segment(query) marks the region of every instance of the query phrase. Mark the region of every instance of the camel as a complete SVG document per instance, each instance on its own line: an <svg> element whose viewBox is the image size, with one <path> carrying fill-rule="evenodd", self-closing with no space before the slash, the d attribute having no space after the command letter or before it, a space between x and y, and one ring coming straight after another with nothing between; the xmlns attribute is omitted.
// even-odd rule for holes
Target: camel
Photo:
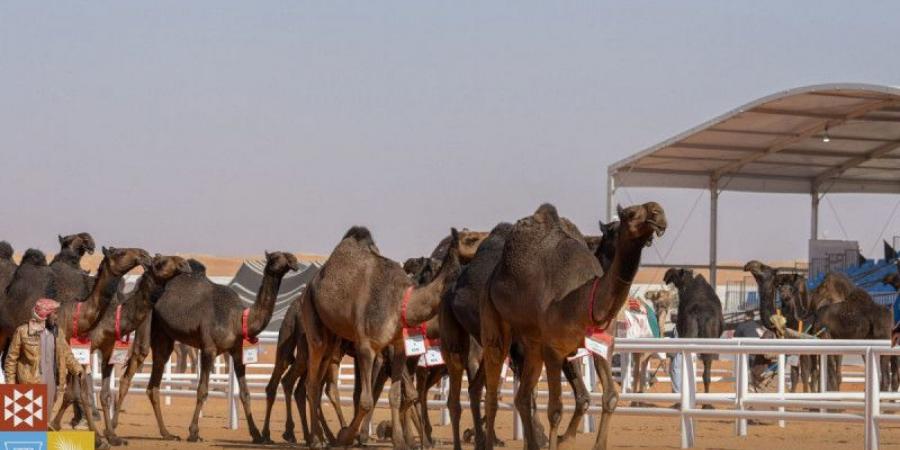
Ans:
<svg viewBox="0 0 900 450"><path fill-rule="evenodd" d="M359 372L360 393L350 425L342 429L332 445L347 446L357 436L360 425L373 408L373 371L377 356L387 348L392 348L390 402L392 412L393 444L395 448L406 449L410 436L408 427L401 427L401 419L414 402L415 394L407 369L403 334L405 329L416 327L436 315L443 291L456 279L460 268L458 232L451 229L452 239L437 275L430 284L416 288L398 263L380 255L370 232L364 227L356 226L347 232L305 291L301 314L309 351L307 397L310 401L310 417L319 417L321 409L321 386L329 361L341 339L355 343L356 367ZM322 447L320 422L314 419L311 423L311 447Z"/></svg>
<svg viewBox="0 0 900 450"><path fill-rule="evenodd" d="M0 299L5 292L6 288L12 280L14 274L17 267L18 267L13 258L14 251L12 246L6 241L0 241Z"/></svg>
<svg viewBox="0 0 900 450"><path fill-rule="evenodd" d="M812 310L804 310L802 305L815 305L814 301L807 298L806 279L801 275L796 275L779 285L780 293L785 306L796 310L798 314L805 318L805 323L811 323L811 333L827 339L890 339L893 323L891 311L875 302L865 290L855 286L844 296L847 289L843 281L846 277L831 277L842 290L840 301L829 303ZM881 390L896 390L900 385L900 358L885 355L880 357L881 383ZM835 391L840 389L842 356L828 356L828 389ZM818 386L818 377L811 373L811 381L814 389ZM822 370L815 364L811 364L811 372ZM814 292L821 290L817 288Z"/></svg>
<svg viewBox="0 0 900 450"><path fill-rule="evenodd" d="M561 391L561 374L566 357L576 351L585 341L586 329L592 337L609 328L628 296L632 281L637 272L643 248L651 244L653 235L662 235L667 225L662 206L652 202L618 210L620 222L614 258L609 271L605 273L576 227L561 219L553 205L544 204L531 216L519 220L512 228L504 246L501 257L490 278L488 294L481 302L481 337L484 350L483 363L486 389L485 410L485 448L492 449L495 441L495 424L501 368L515 334L524 354L519 388L515 396L515 404L523 423L526 448L532 450L538 447L532 412L533 392L541 373L542 362L546 369L549 394L548 407L550 450L558 449L558 430L562 414ZM607 353L597 367L603 390L603 411L594 448L605 449L611 415L618 400Z"/></svg>
<svg viewBox="0 0 900 450"><path fill-rule="evenodd" d="M93 239L89 233L79 233L74 235L64 236L58 236L61 249L53 258L49 265L53 273L53 281L57 294L56 299L61 302L76 301L84 298L91 290L95 280L81 266L81 259L86 254L94 254L95 244Z"/></svg>
<svg viewBox="0 0 900 450"><path fill-rule="evenodd" d="M701 274L694 275L693 270L671 268L664 274L664 283L669 284L674 284L678 291L679 301L676 324L677 333L679 338L720 338L724 328L724 321L721 303L714 289ZM711 380L712 360L712 354L700 354L699 358L703 361L704 367L703 377L704 391L709 394ZM710 404L703 407L710 408Z"/></svg>
<svg viewBox="0 0 900 450"><path fill-rule="evenodd" d="M488 232L472 231L467 228L457 231L457 246L460 264L468 264L474 257L482 241L488 237ZM430 258L438 262L443 261L446 257L447 252L451 247L453 240L453 236L449 235L441 240L432 252Z"/></svg>
<svg viewBox="0 0 900 450"><path fill-rule="evenodd" d="M294 255L282 252L265 252L266 262L263 281L253 307L245 308L235 292L227 287L214 284L203 277L180 276L171 280L153 308L150 332L150 345L154 356L151 376L147 388L147 394L153 407L161 436L168 441L181 439L167 431L161 412L159 397L159 388L165 366L171 355L176 340L201 350L200 381L197 394L197 401L189 431L188 441L195 442L199 440L199 417L208 393L209 378L216 356L229 352L240 389L240 398L253 442L260 444L263 440L253 420L249 393L247 389L243 352L244 341L254 342L256 335L263 331L271 318L275 301L282 279L287 272L299 270L299 263Z"/></svg>
<svg viewBox="0 0 900 450"><path fill-rule="evenodd" d="M101 408L106 428L105 436L110 444L116 446L126 443L116 435L111 427L110 414L110 379L114 366L110 361L116 344L128 345L128 335L136 329L148 316L153 307L154 296L159 294L167 282L176 276L185 273L190 273L191 268L183 258L175 256L162 256L157 254L145 268L136 288L128 297L107 308L99 322L88 334L91 342L91 352L99 350L101 355L102 385L100 396ZM69 404L63 403L54 420L57 429L62 416Z"/></svg>

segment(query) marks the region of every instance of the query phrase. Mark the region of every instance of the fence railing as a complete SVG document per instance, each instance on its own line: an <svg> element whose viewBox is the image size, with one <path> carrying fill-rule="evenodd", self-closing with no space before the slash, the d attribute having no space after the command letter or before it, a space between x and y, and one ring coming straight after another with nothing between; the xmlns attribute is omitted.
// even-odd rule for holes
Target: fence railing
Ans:
<svg viewBox="0 0 900 450"><path fill-rule="evenodd" d="M732 339L622 339L616 339L616 352L621 355L622 366L628 368L634 354L664 353L681 355L681 361L693 361L696 354L713 354L730 357L732 361L731 377L726 377L721 369L714 371L714 380L721 389L722 382L732 381L733 389L727 392L703 393L697 391L697 370L693 364L680 364L681 392L658 392L638 393L630 392L631 370L619 370L621 405L627 405L631 402L679 402L678 407L619 406L615 414L676 417L680 420L682 448L689 448L695 445L694 421L698 419L735 419L735 433L739 436L747 436L748 419L777 420L783 428L786 421L826 421L864 424L865 449L878 449L880 423L900 422L900 416L889 415L884 412L900 411L900 393L879 392L879 355L900 355L900 349L892 349L887 341L835 340L787 340L740 338ZM844 376L844 382L865 382L863 392L827 392L827 370L819 370L821 393L786 393L787 355L815 355L823 362L826 355L859 356L864 358L864 371L861 377ZM239 422L237 379L222 358L217 361L215 373L210 378L210 398L225 398L229 404L229 426L236 430ZM763 354L776 356L777 392L768 393L750 392L750 355ZM172 396L196 397L197 374L173 374L170 361L162 382L161 393L169 403ZM247 380L252 399L265 399L264 389L273 364L250 364L247 373ZM596 379L590 358L582 358L582 373L591 395L593 405L598 405L602 395L596 388ZM428 401L428 408L441 411L441 425L447 425L449 417L446 407L448 382L439 383L440 399ZM339 389L344 393L353 390L352 364L343 364L339 380ZM592 405L583 421L582 431L595 432L595 415L599 416L600 408ZM130 390L141 394L149 377L147 373L138 373ZM511 396L514 392L514 382L509 371L504 371L504 385L501 396ZM267 332L259 336L262 344L275 344L278 334ZM546 391L538 391L538 408L543 411L546 406ZM521 439L521 423L514 413L514 438ZM500 401L499 409L516 412L512 403ZM349 395L342 395L342 402L349 405L352 401ZM377 407L388 407L387 398L382 398ZM704 404L716 405L717 409L702 409ZM95 382L99 382L99 370L94 370ZM661 382L668 382L668 377L659 377Z"/></svg>

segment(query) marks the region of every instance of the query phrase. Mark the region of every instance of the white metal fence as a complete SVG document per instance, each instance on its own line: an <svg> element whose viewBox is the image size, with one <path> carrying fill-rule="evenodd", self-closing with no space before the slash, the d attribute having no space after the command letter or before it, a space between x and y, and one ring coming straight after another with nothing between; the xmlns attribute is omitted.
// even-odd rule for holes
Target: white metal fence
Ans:
<svg viewBox="0 0 900 450"><path fill-rule="evenodd" d="M900 349L892 350L888 341L722 339L623 339L616 340L616 352L622 355L623 364L627 367L633 353L654 353L681 354L684 361L693 361L693 355L704 353L730 357L733 362L730 378L727 371L715 370L713 382L733 381L731 391L705 394L697 390L697 369L691 364L682 364L680 374L684 388L680 393L629 393L631 371L622 371L619 378L622 382L620 404L627 405L633 401L648 402L681 403L677 410L671 407L618 407L615 414L674 417L680 419L682 448L692 448L695 442L694 421L698 419L735 419L735 433L739 436L747 436L748 419L775 420L784 428L786 421L825 421L863 424L866 449L878 449L880 423L900 422L900 415L894 416L885 413L900 410L900 394L879 392L879 355L900 355ZM863 392L827 392L827 370L820 370L820 393L786 393L786 355L819 355L834 355L864 357L864 372L855 378L845 370L844 383L864 383ZM230 404L229 421L231 429L237 429L239 421L237 380L223 358L219 358L210 381L210 398L225 398ZM749 390L749 356L755 354L777 355L777 391L772 393L756 393ZM196 374L173 374L171 361L163 377L161 392L168 404L171 396L195 397L197 381ZM265 399L264 389L273 364L248 364L247 379L252 399ZM583 373L594 405L599 405L602 394L596 388L596 378L589 358L584 358ZM446 408L447 384L445 379L439 386L440 399L428 401L429 408L441 411L441 424L446 425L450 419ZM353 389L352 364L341 366L339 389L345 393ZM594 414L600 414L599 406L592 406L585 417L582 429L586 432L594 432ZM142 395L149 377L148 373L138 373L130 392ZM514 394L514 383L509 372L504 370L505 383L500 395L509 399ZM277 333L262 333L260 343L273 345L277 340ZM547 391L539 391L539 409L545 410ZM514 438L521 439L521 425L516 417L514 424ZM501 401L498 409L516 411L512 402ZM346 405L353 403L349 395L342 395L342 402ZM386 395L377 406L388 407ZM716 405L716 409L701 409L704 404ZM95 383L99 383L99 371L94 368ZM667 382L669 377L661 376L660 381Z"/></svg>

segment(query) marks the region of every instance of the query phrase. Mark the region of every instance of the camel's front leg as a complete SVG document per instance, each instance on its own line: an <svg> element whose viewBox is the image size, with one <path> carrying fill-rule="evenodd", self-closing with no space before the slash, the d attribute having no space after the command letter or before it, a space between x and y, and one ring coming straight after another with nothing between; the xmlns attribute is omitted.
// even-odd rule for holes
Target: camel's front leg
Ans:
<svg viewBox="0 0 900 450"><path fill-rule="evenodd" d="M289 365L293 366L293 345L291 345L288 352L282 348L277 348L276 360L268 383L265 390L266 394L266 410L263 428L261 432L262 439L264 443L270 444L274 443L270 437L270 426L271 414L275 401L279 384L283 382L282 376ZM293 385L289 389L286 385L284 389L285 395L285 399L287 407L286 420L291 426L286 428L285 436L288 436L287 429L291 430L290 436L293 437L293 428L291 408L291 396ZM289 440L287 442L295 442L295 438L293 441Z"/></svg>
<svg viewBox="0 0 900 450"><path fill-rule="evenodd" d="M48 426L53 430L57 431L61 430L61 420L66 410L74 403L76 398L75 391L75 377L68 377L67 380L66 390L63 392L56 392L56 397L63 396L60 402L60 406L54 417Z"/></svg>
<svg viewBox="0 0 900 450"><path fill-rule="evenodd" d="M347 427L347 423L342 409L340 393L338 388L340 369L340 362L332 361L327 373L328 382L326 384L326 394L334 409L338 419L341 428Z"/></svg>
<svg viewBox="0 0 900 450"><path fill-rule="evenodd" d="M115 437L115 431L117 427L119 415L122 410L125 398L130 388L135 375L141 368L145 360L149 353L149 349L144 347L139 344L139 339L136 338L124 372L120 377L117 397L112 417L111 427L107 435L109 438L110 433Z"/></svg>
<svg viewBox="0 0 900 450"><path fill-rule="evenodd" d="M263 439L256 425L252 415L250 395L246 382L246 368L243 362L243 352L241 346L231 352L233 366L240 390L239 396L244 410L251 438L254 443L262 443Z"/></svg>
<svg viewBox="0 0 900 450"><path fill-rule="evenodd" d="M114 366L109 364L109 360L111 355L111 349L110 352L103 352L101 358L102 382L100 396L100 401L105 427L105 435L109 444L117 447L126 443L113 432L110 412L111 390L110 382Z"/></svg>
<svg viewBox="0 0 900 450"><path fill-rule="evenodd" d="M496 439L495 423L498 405L498 396L501 383L501 370L510 348L511 336L509 328L502 320L493 305L488 302L482 302L481 309L481 332L483 347L483 359L482 366L484 370L485 392L484 406L485 410L485 450L493 450ZM480 426L476 422L475 427Z"/></svg>
<svg viewBox="0 0 900 450"><path fill-rule="evenodd" d="M335 446L350 446L357 435L360 426L363 420L374 408L374 403L372 389L372 368L375 356L375 352L371 347L368 341L362 341L357 343L356 363L359 367L359 376L360 392L359 399L353 419L348 427L340 430ZM321 391L317 385L315 391L308 389L308 396L311 403L321 403ZM320 409L316 409L314 414L311 408L311 416L315 430ZM331 357L330 353L322 355L321 365L330 364L326 359ZM321 380L325 374L324 368L316 368L320 371L318 378ZM309 371L313 373L312 357ZM396 384L399 394L400 383ZM318 395L318 399L311 398ZM312 386L313 382L307 385ZM392 385L392 393L394 388Z"/></svg>
<svg viewBox="0 0 900 450"><path fill-rule="evenodd" d="M202 409L208 396L209 380L210 374L213 369L216 354L215 350L209 349L202 349L200 357L201 362L200 375L200 380L198 385L196 405L191 424L189 427L189 435L187 439L190 442L197 442L201 440L199 436L199 420ZM233 369L237 372L237 366ZM245 392L242 388L241 393Z"/></svg>
<svg viewBox="0 0 900 450"><path fill-rule="evenodd" d="M599 356L594 356L594 362L597 374L603 390L602 401L601 405L602 410L599 427L593 450L604 450L607 448L608 436L612 415L617 405L618 399L615 382L612 373L610 365L607 359ZM608 356L613 354L613 347L610 345Z"/></svg>
<svg viewBox="0 0 900 450"><path fill-rule="evenodd" d="M405 450L408 446L406 436L408 429L402 424L406 420L403 416L406 412L406 408L404 404L404 390L406 382L404 377L406 369L406 356L403 348L394 348L391 357L391 384L389 392L389 401L391 409L392 437L393 448L396 450ZM412 397L407 399L415 398L414 391ZM365 396L365 384L364 387L363 396Z"/></svg>

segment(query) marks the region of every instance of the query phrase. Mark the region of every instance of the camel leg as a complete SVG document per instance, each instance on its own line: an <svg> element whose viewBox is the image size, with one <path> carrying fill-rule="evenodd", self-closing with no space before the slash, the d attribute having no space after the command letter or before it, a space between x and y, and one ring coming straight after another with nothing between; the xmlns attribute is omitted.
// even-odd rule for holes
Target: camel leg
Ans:
<svg viewBox="0 0 900 450"><path fill-rule="evenodd" d="M602 410L599 427L593 450L604 450L607 448L608 436L612 415L616 408L618 400L618 395L610 364L607 359L598 356L594 356L594 361L596 370L603 392L601 404ZM611 346L608 354L612 355L614 350L613 346Z"/></svg>
<svg viewBox="0 0 900 450"><path fill-rule="evenodd" d="M896 356L892 356L890 359L891 363L891 392L897 392L898 388L900 388L900 364L900 357Z"/></svg>
<svg viewBox="0 0 900 450"><path fill-rule="evenodd" d="M164 423L161 411L159 399L159 388L166 363L169 359L173 350L173 341L162 333L152 333L152 337L151 341L153 356L153 362L151 375L147 387L146 391L152 405L157 422L160 434L164 440L180 440L180 438L168 432ZM200 395L200 391L206 387L206 383L201 383L201 387L198 391L198 399ZM204 376L208 383L208 371Z"/></svg>
<svg viewBox="0 0 900 450"><path fill-rule="evenodd" d="M246 367L242 361L243 353L242 348L238 348L233 350L231 354L232 358L232 362L240 390L239 397L244 410L249 432L254 443L262 443L263 439L256 425L252 414L250 394L246 381Z"/></svg>
<svg viewBox="0 0 900 450"><path fill-rule="evenodd" d="M342 409L340 393L338 387L339 381L340 363L332 361L327 374L329 380L327 384L326 394L334 409L338 419L341 428L347 427L347 423Z"/></svg>
<svg viewBox="0 0 900 450"><path fill-rule="evenodd" d="M296 358L291 365L290 369L287 374L282 377L281 382L286 409L286 415L285 430L281 437L287 442L292 443L296 443L296 438L294 432L295 425L293 418L292 401L296 403L300 417L303 434L305 443L309 440L309 430L306 412L305 390L306 372L306 362L305 358ZM298 378L301 381L297 383Z"/></svg>
<svg viewBox="0 0 900 450"><path fill-rule="evenodd" d="M424 377L423 386L420 387L417 381L417 387L419 394L419 402L423 426L429 447L434 445L434 441L432 437L433 428L428 413L428 394L431 389L440 382L446 370L443 367L424 368ZM426 444L423 441L423 446Z"/></svg>
<svg viewBox="0 0 900 450"><path fill-rule="evenodd" d="M539 380L543 364L540 344L533 342L523 343L524 356L519 387L516 392L514 402L522 421L525 440L524 449L529 450L539 450L537 431L534 425L534 412L533 408L534 394L534 389ZM555 446L556 440L551 435L551 441ZM550 378L548 367L548 383ZM557 378L559 373L559 368L557 368Z"/></svg>
<svg viewBox="0 0 900 450"><path fill-rule="evenodd" d="M215 350L203 349L200 356L201 361L200 376L200 381L198 385L197 398L194 412L191 423L188 430L189 434L187 440L190 442L196 442L201 441L199 434L199 418L208 395L209 378L215 362L216 354ZM236 375L238 372L238 364L233 363ZM246 391L241 388L241 395ZM252 421L250 424L253 427Z"/></svg>
<svg viewBox="0 0 900 450"><path fill-rule="evenodd" d="M451 424L454 450L462 450L460 435L461 401L460 403L461 385L464 368L462 358L464 353L451 352L442 348L443 355L448 372L449 378L449 394L447 400L447 407L449 412ZM476 420L475 429L479 428ZM469 399L473 403L476 401Z"/></svg>
<svg viewBox="0 0 900 450"><path fill-rule="evenodd" d="M396 450L403 450L409 447L405 435L407 429L403 425L403 415L406 411L404 403L404 377L406 366L406 356L402 349L395 349L391 357L391 384L389 392L389 401L391 409L392 439L393 448ZM366 386L364 383L361 400L361 404L364 404L366 399ZM362 373L365 381L365 370ZM412 398L415 398L415 393L413 393Z"/></svg>
<svg viewBox="0 0 900 450"><path fill-rule="evenodd" d="M375 378L373 382L373 404L377 404L386 382L390 374L390 363L386 363L385 355L377 354L373 366L373 375ZM367 440L373 414L374 410L366 415L360 430L358 437L360 444L364 444L363 436ZM361 392L361 386L355 392L356 397L353 403L358 403L358 399ZM360 379L357 373L357 380ZM357 381L357 387L360 383Z"/></svg>
<svg viewBox="0 0 900 450"><path fill-rule="evenodd" d="M548 391L547 413L549 424L549 450L557 450L559 447L559 426L561 422L562 416L561 381L561 374L565 357L559 357L552 348L544 347L542 350L542 358L546 367ZM573 421L576 421L577 411L575 416L573 416Z"/></svg>
<svg viewBox="0 0 900 450"><path fill-rule="evenodd" d="M50 429L58 431L61 430L61 420L67 408L75 403L75 399L74 384L71 382L67 382L66 390L63 392L56 392L57 397L61 395L63 396L59 409L49 425Z"/></svg>
<svg viewBox="0 0 900 450"><path fill-rule="evenodd" d="M270 444L274 443L270 437L270 422L272 409L274 405L277 394L277 389L280 382L284 382L282 376L289 365L293 368L294 361L293 356L293 346L287 346L287 350L279 349L276 355L276 360L268 383L265 390L266 394L266 410L263 428L261 434L264 443ZM284 386L285 398L287 409L286 421L292 425L286 428L286 434L288 429L293 430L291 407L291 394L293 385L289 386Z"/></svg>
<svg viewBox="0 0 900 450"><path fill-rule="evenodd" d="M127 362L124 373L120 376L117 399L116 400L111 423L111 428L107 432L107 436L114 435L117 427L119 415L122 410L125 398L131 386L134 375L141 369L145 360L149 353L149 349L139 345L137 337L132 348L132 352Z"/></svg>
<svg viewBox="0 0 900 450"><path fill-rule="evenodd" d="M879 365L881 379L880 380L880 390L887 393L891 388L891 369L890 364L891 356L887 355L882 355L879 359L880 364Z"/></svg>
<svg viewBox="0 0 900 450"><path fill-rule="evenodd" d="M496 310L490 302L482 302L481 309L481 332L483 347L483 365L486 392L485 397L485 450L493 450L496 438L495 423L498 405L498 396L501 383L501 372L504 361L508 355L511 339L511 334L508 326L502 320Z"/></svg>
<svg viewBox="0 0 900 450"><path fill-rule="evenodd" d="M372 368L375 357L375 352L371 347L368 341L357 342L356 351L356 363L359 367L359 375L360 393L353 419L348 427L342 428L334 445L339 446L349 446L357 434L359 427L363 420L374 408L372 392ZM326 352L319 358L313 358L313 352L311 348L310 357L310 373L316 372L318 380L309 379L307 392L311 405L315 405L315 411L311 410L311 414L315 440L315 433L318 429L318 423L316 419L319 415L319 411L321 400L320 380L324 377L324 370L312 364L328 364L325 358L330 358L331 354ZM396 388L399 394L400 385L398 381ZM313 398L316 394L320 398Z"/></svg>
<svg viewBox="0 0 900 450"><path fill-rule="evenodd" d="M582 418L587 411L590 403L590 397L583 380L578 371L576 362L566 360L564 357L561 361L562 366L562 370L575 395L575 409L564 434L558 438L560 443L575 439L578 428ZM545 362L547 358L545 354Z"/></svg>
<svg viewBox="0 0 900 450"><path fill-rule="evenodd" d="M105 426L105 436L110 445L117 446L123 445L125 442L112 431L111 424L110 410L111 394L111 387L110 385L112 373L114 369L113 365L108 364L111 355L104 354L104 351L101 355L102 367L102 383L100 397L101 408Z"/></svg>

